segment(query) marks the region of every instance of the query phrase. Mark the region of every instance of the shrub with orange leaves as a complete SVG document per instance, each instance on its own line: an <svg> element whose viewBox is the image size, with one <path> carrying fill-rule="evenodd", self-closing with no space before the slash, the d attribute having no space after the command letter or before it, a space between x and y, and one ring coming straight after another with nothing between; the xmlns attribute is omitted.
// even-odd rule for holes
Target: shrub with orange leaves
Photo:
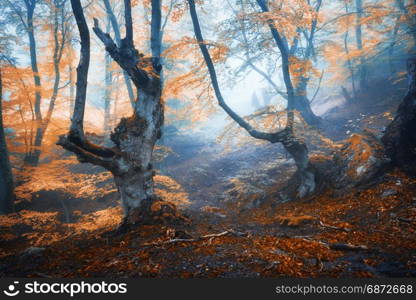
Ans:
<svg viewBox="0 0 416 300"><path fill-rule="evenodd" d="M58 191L69 194L75 198L81 198L96 199L101 198L111 193L116 192L112 182L112 175L108 172L99 172L92 174L75 173L72 169L79 164L74 156L62 159L55 159L48 163L39 166L35 168L26 169L18 175L24 183L16 188L16 195L19 200L31 200L33 194L43 191Z"/></svg>

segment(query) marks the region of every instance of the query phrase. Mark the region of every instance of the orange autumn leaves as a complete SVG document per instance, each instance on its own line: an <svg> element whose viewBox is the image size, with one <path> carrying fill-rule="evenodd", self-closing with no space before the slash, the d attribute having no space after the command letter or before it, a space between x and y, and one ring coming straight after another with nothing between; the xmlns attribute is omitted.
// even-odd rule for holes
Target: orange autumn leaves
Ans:
<svg viewBox="0 0 416 300"><path fill-rule="evenodd" d="M287 41L289 46L293 45L295 38L304 39L304 31L308 31L315 19L317 23L316 49L312 59L303 59L298 52L290 56L290 70L293 81L296 87L301 78L310 78L311 86L316 86L322 67L326 70L322 85L335 86L348 79L349 73L346 67L347 59L357 63L361 57L372 59L388 41L397 21L402 27L409 23L416 10L415 6L409 3L405 7L407 14L402 13L396 5L396 0L372 1L364 1L364 13L360 21L363 28L363 50L358 50L354 43L354 27L356 23L356 15L353 8L354 1L339 1L328 4L324 2L319 13L315 11L316 1L297 0L293 1L283 0L269 1L270 12L261 14L256 6L256 12L240 12L237 17L246 19L260 28L267 25L267 20L272 20ZM187 1L174 0L161 3L164 16L171 13L164 39L165 49L163 56L166 61L164 99L176 99L188 105L182 109L166 108L168 124L173 119L188 119L191 126L199 122L208 120L208 116L218 111L207 77L207 72L192 33L187 29L183 31L177 29L187 23ZM9 93L10 102L6 100L6 125L13 129L12 152L23 153L31 146L36 126L33 116L33 95L36 89L33 84L32 74L29 68L20 67L16 69L10 68L5 73L4 79ZM37 45L42 56L39 60L40 73L42 77L42 110L46 111L49 98L53 92L50 78L54 75L51 56L53 44L51 26L44 25L39 27L44 32L36 34L47 42ZM59 134L68 127L69 107L68 86L60 89L52 123L48 130L45 143L41 150L48 152ZM212 58L217 65L225 64L235 53L230 50L229 45L233 42L231 38L223 35L224 39L217 38L214 33L207 42ZM72 46L67 46L60 65L62 75L61 86L65 86L68 81L67 67L71 64L75 64L77 58L72 53ZM197 1L198 9L205 13L204 18L209 19L216 6L208 1ZM113 126L121 115L130 112L130 107L121 106L120 101L112 119ZM262 47L271 53L277 51L265 26L268 38L261 42ZM276 125L276 119L265 113L264 120L255 120L269 129ZM141 9L150 7L150 1L132 1L133 8L141 14ZM137 28L136 41L139 45L143 35L148 34L138 25L140 18L135 18ZM123 85L115 80L114 94L126 97ZM104 19L105 13L102 8L97 8L93 3L89 12ZM349 31L349 53L344 50L343 35ZM122 5L115 7L116 13L122 13ZM280 66L279 56L276 56L275 69ZM350 6L349 14L344 12L344 5ZM272 79L280 80L275 73ZM110 69L117 74L117 68ZM96 115L103 114L96 109ZM211 27L212 32L218 27Z"/></svg>
<svg viewBox="0 0 416 300"><path fill-rule="evenodd" d="M303 78L316 78L320 76L320 73L318 69L314 67L313 63L311 60L307 59L301 59L295 56L290 56L289 60L290 66L290 71L292 79L292 81L296 88L300 82L302 77Z"/></svg>

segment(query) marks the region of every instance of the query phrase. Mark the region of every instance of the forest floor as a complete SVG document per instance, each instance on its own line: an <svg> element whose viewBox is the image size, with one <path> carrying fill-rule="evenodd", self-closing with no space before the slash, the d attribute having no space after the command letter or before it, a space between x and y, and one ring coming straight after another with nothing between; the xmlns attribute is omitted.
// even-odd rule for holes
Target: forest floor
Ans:
<svg viewBox="0 0 416 300"><path fill-rule="evenodd" d="M168 167L163 175L156 176L157 193L164 199L179 204L180 211L189 218L189 222L180 226L156 225L141 225L124 234L110 235L122 219L116 193L107 176L100 175L101 182L94 183L101 194L97 199L86 196L68 200L68 194L49 190L35 193L30 201L21 201L18 213L0 217L0 277L155 277L159 278L226 277L230 278L255 277L416 277L416 180L398 171L390 171L370 185L353 188L342 192L330 190L318 196L299 201L282 201L278 192L295 170L293 164L278 147L261 145L218 156L215 151L208 155L204 153ZM328 128L326 135L343 139L351 133L369 128L379 132L389 121L396 106L389 102L374 105L363 114L349 106L347 111L337 110L327 115L325 122L338 121ZM85 172L96 172L90 168L76 167Z"/></svg>
<svg viewBox="0 0 416 300"><path fill-rule="evenodd" d="M174 278L205 277L274 277L285 276L308 277L397 277L416 276L416 180L412 180L400 173L389 173L382 182L370 188L358 190L350 194L337 197L328 194L307 201L284 203L273 209L259 207L238 215L231 210L217 209L190 215L191 223L183 227L152 225L141 226L124 235L109 237L105 234L117 225L120 213L118 208L111 208L87 215L78 224L63 224L56 219L57 213L21 212L20 216L10 216L10 235L19 230L26 233L16 238L9 236L9 243L2 241L3 250L0 269L3 276L30 277L170 277ZM202 236L220 233L225 235L207 237ZM2 238L6 235L3 219ZM186 241L175 240L174 237L190 239ZM21 217L24 221L12 222Z"/></svg>

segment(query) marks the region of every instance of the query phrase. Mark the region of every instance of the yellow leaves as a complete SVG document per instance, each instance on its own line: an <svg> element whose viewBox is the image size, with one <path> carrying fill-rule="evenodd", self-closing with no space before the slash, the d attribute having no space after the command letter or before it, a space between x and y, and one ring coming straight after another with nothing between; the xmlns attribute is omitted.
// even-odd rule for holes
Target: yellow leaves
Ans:
<svg viewBox="0 0 416 300"><path fill-rule="evenodd" d="M377 152L381 146L375 143L363 135L354 134L346 141L346 146L341 149L342 153L346 158L348 163L348 168L346 173L352 178L356 178L361 175L369 169L370 169L377 159L378 155Z"/></svg>
<svg viewBox="0 0 416 300"><path fill-rule="evenodd" d="M193 59L199 57L199 49L198 42L193 38L185 36L171 44L169 48L164 51L162 55L167 59L172 59L183 60L188 58ZM223 61L225 57L228 53L228 47L224 44L212 41L205 40L205 43L211 52L211 56L214 62Z"/></svg>
<svg viewBox="0 0 416 300"><path fill-rule="evenodd" d="M187 12L187 3L184 1L176 1L173 6L173 8L171 14L171 18L173 22L179 22ZM169 1L173 1L175 0L171 0ZM198 2L200 1L195 1ZM166 9L167 11L167 8Z"/></svg>
<svg viewBox="0 0 416 300"><path fill-rule="evenodd" d="M106 209L97 211L89 214L83 215L77 223L73 224L68 224L69 228L70 227L78 233L81 233L85 231L90 231L103 230L113 228L120 224L122 217L121 207L113 207Z"/></svg>
<svg viewBox="0 0 416 300"><path fill-rule="evenodd" d="M35 229L42 229L42 226L53 220L54 222L58 214L57 212L39 212L35 211L21 210L19 212L19 216L12 214L0 216L0 222L2 226L7 227L11 227L15 225L19 222L23 221L24 224L32 227ZM15 217L20 217L20 220Z"/></svg>
<svg viewBox="0 0 416 300"><path fill-rule="evenodd" d="M210 84L207 80L207 70L200 54L198 45L195 39L188 37L183 37L178 40L174 41L168 49L164 51L163 55L166 60L174 62L175 66L174 70L170 70L169 76L166 79L163 97L166 99L177 99L183 103L181 108L170 111L168 106L169 113L174 114L173 118L182 119L187 119L194 123L204 117L203 108L212 109L211 95L210 97L206 90L209 89ZM210 50L213 57L218 61L224 59L227 54L227 47L220 44L210 43ZM185 107L185 103L192 103L192 105Z"/></svg>
<svg viewBox="0 0 416 300"><path fill-rule="evenodd" d="M342 81L346 79L348 73L345 67L346 61L347 63L348 56L345 51L345 50L341 44L334 42L330 42L325 45L322 49L323 54L328 66L326 69L327 71L326 73L331 75L330 81L329 83L337 84Z"/></svg>
<svg viewBox="0 0 416 300"><path fill-rule="evenodd" d="M165 201L171 203L180 208L182 208L190 204L189 198L188 197L188 193L184 190L180 184L176 182L173 178L166 176L160 175L156 175L154 178L156 187L155 190L156 194L161 197Z"/></svg>
<svg viewBox="0 0 416 300"><path fill-rule="evenodd" d="M306 224L312 223L316 221L316 218L308 215L303 215L301 216L281 216L277 217L278 222L283 226L296 227Z"/></svg>
<svg viewBox="0 0 416 300"><path fill-rule="evenodd" d="M41 97L41 102L40 109L44 118L49 106L50 98L52 95L54 80L54 71L51 54L50 40L47 49L38 49L42 56L39 55L38 63L39 71L37 74L33 73L30 67L13 67L9 65L2 67L3 78L3 87L7 96L3 111L5 126L13 130L12 138L10 141L10 148L16 153L28 152L30 147L33 146L36 129L40 124L35 115L35 93L40 91ZM61 101L62 97L59 89L55 109L60 113L53 115L46 134L41 148L42 152L46 149L51 150L49 146L55 142L57 136L63 132L62 128L67 129L69 118L65 118L67 112L60 111L65 102ZM40 75L42 86L37 88L34 84L33 79L33 75ZM66 73L62 72L60 86L67 80ZM61 71L67 66L68 60L66 60L60 64ZM49 147L44 147L46 143Z"/></svg>
<svg viewBox="0 0 416 300"><path fill-rule="evenodd" d="M347 32L354 23L355 25L355 21L356 17L355 14L348 14L344 16L339 18L337 24L339 32L342 33Z"/></svg>
<svg viewBox="0 0 416 300"><path fill-rule="evenodd" d="M207 205L208 206L202 206L201 211L208 213L215 214L227 215L226 214L225 210L218 207L211 206Z"/></svg>
<svg viewBox="0 0 416 300"><path fill-rule="evenodd" d="M157 212L157 211L161 210L162 206L162 202L158 201L153 203L152 203L151 207L151 211L153 212Z"/></svg>
<svg viewBox="0 0 416 300"><path fill-rule="evenodd" d="M211 56L213 61L216 62L221 62L225 61L229 51L229 49L226 45L217 43L215 43L215 44L211 51Z"/></svg>
<svg viewBox="0 0 416 300"><path fill-rule="evenodd" d="M288 40L293 40L294 37L298 36L299 29L304 29L309 30L313 21L316 20L321 21L320 13L316 12L314 7L308 4L308 1L302 0L297 0L293 1L270 1L269 8L269 12L256 13L248 14L248 17L252 19L255 22L260 22L266 25L269 21L273 22L283 36Z"/></svg>
<svg viewBox="0 0 416 300"><path fill-rule="evenodd" d="M313 65L311 60L306 60L300 59L292 55L289 59L289 65L290 71L294 85L297 86L300 82L301 78L305 78L318 77L320 75L318 71Z"/></svg>

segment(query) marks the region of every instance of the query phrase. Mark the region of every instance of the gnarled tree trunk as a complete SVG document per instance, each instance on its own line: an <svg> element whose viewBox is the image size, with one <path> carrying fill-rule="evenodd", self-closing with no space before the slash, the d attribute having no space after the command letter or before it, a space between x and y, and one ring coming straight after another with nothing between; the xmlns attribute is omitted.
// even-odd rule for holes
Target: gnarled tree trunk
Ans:
<svg viewBox="0 0 416 300"><path fill-rule="evenodd" d="M296 86L294 104L294 109L300 112L300 113L306 122L311 125L317 125L322 121L312 110L310 101L307 95L307 89L310 78L306 74L301 76L298 85ZM307 43L306 50L304 55L303 60L307 61L311 59L315 52L315 47L314 43L315 37L318 21L318 14L321 8L322 0L318 0L317 5L315 9L316 14L312 21L311 26L307 34ZM262 11L267 11L267 9L265 10Z"/></svg>
<svg viewBox="0 0 416 300"><path fill-rule="evenodd" d="M80 0L71 0L73 11L76 18L81 40L81 56L77 72L77 85L75 105L70 131L67 136L61 136L58 144L66 149L75 153L80 161L99 165L110 171L114 176L115 183L120 194L125 217L125 223L132 224L142 221L143 215L150 212L150 208L154 200L152 156L155 143L161 136L161 129L164 118L163 105L161 100L162 90L160 55L160 1L152 0L152 58L146 58L135 49L133 42L133 32L130 0L125 0L126 37L122 39L119 47L109 35L103 32L99 27L98 20L94 19L94 31L97 36L104 44L108 53L128 75L138 91L138 96L134 103L134 112L131 117L122 119L111 135L111 139L116 145L112 148L94 145L88 141L84 134L83 125L90 54L90 43L89 30L83 12Z"/></svg>
<svg viewBox="0 0 416 300"><path fill-rule="evenodd" d="M125 215L130 218L135 215L134 210L139 209L143 205L142 201L152 201L154 197L153 184L153 180L154 172L152 164L152 156L154 147L156 142L161 136L161 127L163 123L163 107L160 100L161 94L161 82L157 79L155 79L154 85L148 91L141 90L135 113L132 117L128 118L122 119L111 136L112 141L115 143L117 153L114 157L109 169L114 176L115 183L118 189L120 194ZM133 224L138 220L128 220Z"/></svg>

